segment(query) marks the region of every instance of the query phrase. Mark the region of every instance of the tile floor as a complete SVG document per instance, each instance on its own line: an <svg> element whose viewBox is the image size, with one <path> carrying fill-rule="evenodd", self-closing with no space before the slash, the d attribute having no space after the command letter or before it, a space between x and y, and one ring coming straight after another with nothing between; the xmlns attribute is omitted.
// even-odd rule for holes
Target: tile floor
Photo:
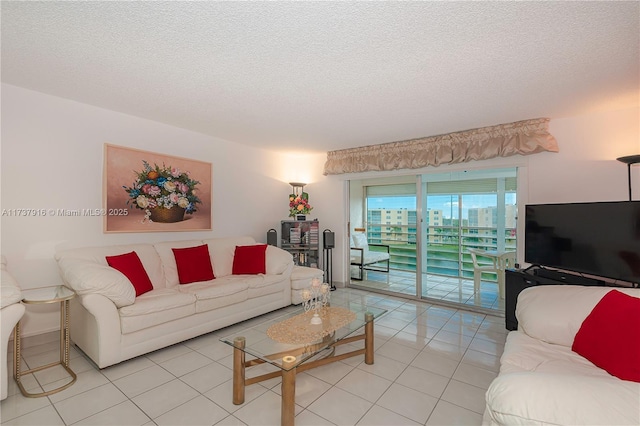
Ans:
<svg viewBox="0 0 640 426"><path fill-rule="evenodd" d="M441 301L466 305L470 309L480 308L485 311L494 311L504 316L505 300L498 297L498 287L496 282L482 281L480 291L475 294L473 280L464 278L440 276L431 274L422 274L422 297ZM358 288L369 289L373 291L386 291L415 296L416 292L416 272L402 271L392 269L388 272L365 270L362 281L352 280L350 285ZM357 277L357 272L352 273Z"/></svg>
<svg viewBox="0 0 640 426"><path fill-rule="evenodd" d="M354 300L389 310L375 324L375 364L365 365L361 355L298 374L296 386L296 425L480 425L484 409L484 392L497 374L507 332L502 318L392 297L355 289L339 289L332 293L332 305L339 306ZM101 370L95 367L78 349L72 348L71 367L78 375L78 381L68 389L50 396L32 399L23 397L10 379L9 397L0 404L0 424L12 425L280 425L280 379L273 379L246 387L246 403L237 407L232 404L232 348L218 341L220 337L252 325L250 320ZM57 333L24 339L24 369L54 361L58 356ZM62 368L57 367L24 377L23 381L30 392L54 388L64 376ZM49 342L40 344L44 336L49 336ZM281 311L265 315L276 316Z"/></svg>

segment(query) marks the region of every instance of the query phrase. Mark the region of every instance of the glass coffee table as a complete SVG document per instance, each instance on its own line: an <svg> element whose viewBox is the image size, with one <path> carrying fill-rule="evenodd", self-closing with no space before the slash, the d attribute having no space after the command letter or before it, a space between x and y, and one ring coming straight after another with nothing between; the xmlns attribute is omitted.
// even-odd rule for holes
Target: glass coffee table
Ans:
<svg viewBox="0 0 640 426"><path fill-rule="evenodd" d="M305 312L302 308L275 318L271 317L246 329L220 339L233 347L233 403L237 405L245 403L245 386L282 376L281 409L281 424L289 426L294 425L295 391L296 374L313 368L360 355L364 355L365 364L374 364L374 320L387 312L386 310L350 302L348 306L327 306L317 310L323 324L311 324L314 311ZM249 378L244 377L247 368L266 363L278 367L277 371ZM337 346L364 340L363 348L336 355L335 350ZM246 361L247 354L254 358Z"/></svg>

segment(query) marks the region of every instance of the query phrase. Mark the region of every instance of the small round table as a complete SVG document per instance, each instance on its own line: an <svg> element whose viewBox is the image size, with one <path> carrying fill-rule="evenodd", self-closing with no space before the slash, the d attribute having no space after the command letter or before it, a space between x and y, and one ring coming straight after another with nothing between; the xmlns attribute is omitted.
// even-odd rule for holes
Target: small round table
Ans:
<svg viewBox="0 0 640 426"><path fill-rule="evenodd" d="M27 397L38 397L47 396L63 390L75 383L77 376L69 366L69 348L70 344L69 321L69 301L75 297L75 292L63 285L25 290L22 291L22 303L27 305L60 303L60 360L52 363L27 370L21 371L20 365L21 361L21 348L20 321L15 325L14 345L14 378L22 394ZM57 388L47 391L39 393L31 393L27 392L21 382L21 377L26 374L31 374L60 364L71 376L71 381Z"/></svg>

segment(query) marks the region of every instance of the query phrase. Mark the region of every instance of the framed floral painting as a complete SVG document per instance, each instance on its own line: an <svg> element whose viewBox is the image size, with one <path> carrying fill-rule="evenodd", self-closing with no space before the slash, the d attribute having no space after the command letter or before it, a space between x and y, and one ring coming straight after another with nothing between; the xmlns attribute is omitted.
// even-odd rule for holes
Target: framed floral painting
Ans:
<svg viewBox="0 0 640 426"><path fill-rule="evenodd" d="M104 186L103 190L104 204L104 232L151 232L174 231L199 231L212 229L212 167L211 163L113 145L105 143L104 152Z"/></svg>

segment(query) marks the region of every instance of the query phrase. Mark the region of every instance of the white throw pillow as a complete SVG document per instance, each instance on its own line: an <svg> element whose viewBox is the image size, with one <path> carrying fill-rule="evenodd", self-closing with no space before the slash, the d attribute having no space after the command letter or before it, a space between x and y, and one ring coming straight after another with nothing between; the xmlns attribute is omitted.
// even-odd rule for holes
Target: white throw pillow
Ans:
<svg viewBox="0 0 640 426"><path fill-rule="evenodd" d="M66 284L74 290L78 295L91 294L100 294L110 299L118 308L134 304L136 295L134 287L126 276L114 268L89 261L79 259L63 258L58 261L62 277Z"/></svg>
<svg viewBox="0 0 640 426"><path fill-rule="evenodd" d="M357 248L368 249L368 243L366 234L362 233L353 233L352 236L353 246Z"/></svg>

